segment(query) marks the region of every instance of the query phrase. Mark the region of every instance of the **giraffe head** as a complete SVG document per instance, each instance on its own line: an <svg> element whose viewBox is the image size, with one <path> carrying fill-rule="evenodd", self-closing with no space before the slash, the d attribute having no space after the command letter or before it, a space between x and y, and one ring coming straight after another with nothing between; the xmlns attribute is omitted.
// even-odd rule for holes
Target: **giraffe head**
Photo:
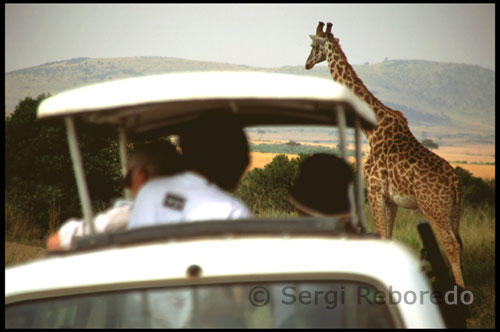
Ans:
<svg viewBox="0 0 500 332"><path fill-rule="evenodd" d="M312 40L311 48L312 48L308 58L304 67L308 70L312 68L316 64L326 60L328 53L328 45L334 42L338 44L339 40L337 38L333 38L333 36L331 33L332 23L327 23L327 32L323 32L324 23L320 21L317 27L316 35L309 35Z"/></svg>

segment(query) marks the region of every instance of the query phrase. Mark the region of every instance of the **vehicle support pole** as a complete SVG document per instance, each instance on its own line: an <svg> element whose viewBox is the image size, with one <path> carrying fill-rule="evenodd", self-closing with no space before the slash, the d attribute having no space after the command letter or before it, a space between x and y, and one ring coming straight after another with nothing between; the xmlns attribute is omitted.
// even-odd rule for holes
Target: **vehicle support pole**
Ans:
<svg viewBox="0 0 500 332"><path fill-rule="evenodd" d="M85 223L85 229L88 234L95 234L95 227L93 221L93 214L88 191L87 184L85 180L84 171L74 125L73 118L69 116L65 118L65 119L68 142L77 184L78 191Z"/></svg>
<svg viewBox="0 0 500 332"><path fill-rule="evenodd" d="M127 162L128 164L127 155L127 142L126 133L123 127L118 130L119 136L119 150L122 176L125 177L127 172ZM124 190L124 195L126 199L130 200L132 199L132 195L130 189L126 188Z"/></svg>
<svg viewBox="0 0 500 332"><path fill-rule="evenodd" d="M337 110L337 121L339 133L340 146L341 150L341 155L343 159L347 162L347 157L346 136L346 122L345 113L343 107L340 105Z"/></svg>
<svg viewBox="0 0 500 332"><path fill-rule="evenodd" d="M348 163L347 149L346 130L347 126L346 121L344 108L340 104L337 111L337 122L338 126L339 134L340 145L342 158ZM352 183L348 188L348 196L351 208L351 214L354 220L359 219L358 214L357 206L354 189Z"/></svg>
<svg viewBox="0 0 500 332"><path fill-rule="evenodd" d="M366 228L364 216L364 202L363 179L362 173L361 140L362 139L361 132L361 122L358 116L356 116L355 121L355 140L356 162L356 200L358 215L358 226L361 232L366 232Z"/></svg>

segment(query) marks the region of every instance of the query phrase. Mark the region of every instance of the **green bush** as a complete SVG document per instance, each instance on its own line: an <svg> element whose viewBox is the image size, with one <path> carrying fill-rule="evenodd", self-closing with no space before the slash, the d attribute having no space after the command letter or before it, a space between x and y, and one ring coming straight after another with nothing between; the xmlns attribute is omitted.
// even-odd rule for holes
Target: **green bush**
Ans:
<svg viewBox="0 0 500 332"><path fill-rule="evenodd" d="M463 188L463 204L468 204L474 207L477 207L484 204L494 205L495 201L495 180L488 180L486 181L480 178L474 176L468 171L458 166L455 168L455 172L460 176L462 182Z"/></svg>
<svg viewBox="0 0 500 332"><path fill-rule="evenodd" d="M263 168L256 168L247 173L241 181L236 191L236 195L242 199L249 207L255 215L262 215L269 211L280 211L284 213L291 213L294 209L287 199L289 191L293 185L298 174L300 164L308 155L301 154L297 157L290 160L284 155L280 154L275 156L272 161Z"/></svg>

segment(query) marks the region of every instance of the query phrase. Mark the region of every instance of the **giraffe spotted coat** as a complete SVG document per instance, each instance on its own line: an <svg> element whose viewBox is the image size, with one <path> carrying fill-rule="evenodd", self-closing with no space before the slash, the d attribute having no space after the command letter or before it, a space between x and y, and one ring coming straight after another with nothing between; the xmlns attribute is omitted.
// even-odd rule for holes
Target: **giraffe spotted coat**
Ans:
<svg viewBox="0 0 500 332"><path fill-rule="evenodd" d="M331 32L332 24L328 22L326 34L323 30L324 23L320 22L315 35L309 35L313 41L311 45L312 49L305 65L306 69L311 69L315 64L327 60L333 80L347 86L361 99L371 106L378 120L378 125L375 129L363 131L370 144L370 153L363 167L368 196L375 220L377 231L384 238L391 238L398 206L405 208L421 210L432 226L446 252L457 285L464 287L461 266L462 242L459 233L459 224L462 194L462 187L460 179L448 162L423 146L410 131L407 120L401 112L387 107L371 93L359 78L348 61L340 46L339 41Z"/></svg>

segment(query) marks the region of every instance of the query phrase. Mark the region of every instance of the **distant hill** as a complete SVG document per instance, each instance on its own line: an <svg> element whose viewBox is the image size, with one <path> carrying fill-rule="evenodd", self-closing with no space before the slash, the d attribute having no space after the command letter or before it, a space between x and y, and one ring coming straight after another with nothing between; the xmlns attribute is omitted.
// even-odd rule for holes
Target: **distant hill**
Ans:
<svg viewBox="0 0 500 332"><path fill-rule="evenodd" d="M250 67L211 62L195 61L164 57L129 57L125 58L79 58L63 61L53 62L38 66L6 73L6 110L13 110L18 102L27 96L35 97L44 91L53 94L59 92L95 83L119 79L172 72L191 71L224 70L251 70Z"/></svg>
<svg viewBox="0 0 500 332"><path fill-rule="evenodd" d="M495 138L495 72L478 66L424 61L391 60L375 64L353 65L354 69L372 93L389 107L402 111L408 119L412 130L418 138L430 137L437 140L441 144L460 142L494 144ZM79 58L49 63L34 67L10 72L5 74L5 111L13 111L19 101L28 96L35 97L42 93L54 94L66 90L95 83L118 79L148 75L184 71L234 70L275 72L317 76L332 79L325 63L317 66L308 72L303 66L287 66L271 69L212 62L197 61L165 57L127 57L125 58Z"/></svg>

